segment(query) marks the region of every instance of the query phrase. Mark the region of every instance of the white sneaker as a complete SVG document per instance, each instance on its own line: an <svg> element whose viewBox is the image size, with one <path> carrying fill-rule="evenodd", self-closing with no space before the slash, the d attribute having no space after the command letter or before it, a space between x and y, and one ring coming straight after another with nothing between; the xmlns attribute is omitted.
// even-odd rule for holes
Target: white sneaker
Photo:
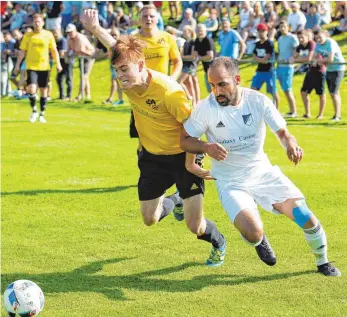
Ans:
<svg viewBox="0 0 347 317"><path fill-rule="evenodd" d="M330 121L338 122L341 121L341 117L335 115L335 116L330 119Z"/></svg>
<svg viewBox="0 0 347 317"><path fill-rule="evenodd" d="M292 113L293 112L289 112L285 114L284 117L287 118L297 118L298 116L298 114L296 112Z"/></svg>
<svg viewBox="0 0 347 317"><path fill-rule="evenodd" d="M45 116L40 115L39 118L39 122L44 123L46 123L47 122L45 118L43 117Z"/></svg>
<svg viewBox="0 0 347 317"><path fill-rule="evenodd" d="M33 112L30 117L29 121L32 123L33 123L37 120L38 116L39 116L37 112Z"/></svg>

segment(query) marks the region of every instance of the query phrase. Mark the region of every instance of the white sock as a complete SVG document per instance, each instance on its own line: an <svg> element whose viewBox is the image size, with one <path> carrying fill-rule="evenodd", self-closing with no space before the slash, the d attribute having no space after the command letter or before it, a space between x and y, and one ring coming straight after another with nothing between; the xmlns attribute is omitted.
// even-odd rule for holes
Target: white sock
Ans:
<svg viewBox="0 0 347 317"><path fill-rule="evenodd" d="M303 229L305 238L312 251L314 254L316 260L317 266L327 263L328 263L327 250L327 240L325 232L323 228L319 222L318 223L318 224L314 227L306 229Z"/></svg>
<svg viewBox="0 0 347 317"><path fill-rule="evenodd" d="M174 205L181 204L183 203L183 201L179 195L179 192L178 191L172 195L168 196L167 198L173 201L174 203Z"/></svg>
<svg viewBox="0 0 347 317"><path fill-rule="evenodd" d="M164 198L163 203L163 207L167 213L168 213L172 212L175 206L175 204L173 200L169 198Z"/></svg>
<svg viewBox="0 0 347 317"><path fill-rule="evenodd" d="M249 241L241 234L241 238L248 244L254 247L258 246L262 241L263 239L263 237L257 242L254 243Z"/></svg>

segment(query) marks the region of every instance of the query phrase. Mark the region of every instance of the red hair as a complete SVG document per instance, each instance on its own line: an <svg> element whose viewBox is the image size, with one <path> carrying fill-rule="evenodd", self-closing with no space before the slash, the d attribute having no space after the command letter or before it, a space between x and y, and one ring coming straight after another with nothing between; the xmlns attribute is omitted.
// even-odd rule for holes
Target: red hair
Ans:
<svg viewBox="0 0 347 317"><path fill-rule="evenodd" d="M121 35L117 40L117 42L112 49L112 53L111 62L113 64L119 60L123 59L130 62L136 63L140 61L145 61L145 57L143 51L144 48L146 48L146 43L138 38L134 36L130 35Z"/></svg>

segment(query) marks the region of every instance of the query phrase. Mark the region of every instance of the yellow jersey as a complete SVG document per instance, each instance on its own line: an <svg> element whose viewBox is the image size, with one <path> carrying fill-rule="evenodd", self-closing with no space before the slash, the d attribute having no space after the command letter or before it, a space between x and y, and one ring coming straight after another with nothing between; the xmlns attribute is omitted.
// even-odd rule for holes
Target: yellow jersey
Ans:
<svg viewBox="0 0 347 317"><path fill-rule="evenodd" d="M169 155L182 153L183 151L180 147L180 135L182 128L182 124L189 116L192 110L191 104L187 98L186 94L181 85L164 74L148 69L151 79L148 88L143 94L139 94L131 90L123 90L129 100L135 119L135 125L139 135L140 142L148 152L158 155Z"/></svg>
<svg viewBox="0 0 347 317"><path fill-rule="evenodd" d="M30 70L45 71L50 70L49 59L49 50L56 48L56 43L52 33L46 30L42 30L41 32L29 32L25 34L22 41L19 48L27 53L25 58L26 62L26 68Z"/></svg>
<svg viewBox="0 0 347 317"><path fill-rule="evenodd" d="M146 66L151 69L162 73L168 75L169 73L169 61L174 60L180 58L180 53L176 42L172 35L164 31L159 31L155 37L142 37L139 33L134 36L136 36L147 44L147 48L143 50L145 57Z"/></svg>

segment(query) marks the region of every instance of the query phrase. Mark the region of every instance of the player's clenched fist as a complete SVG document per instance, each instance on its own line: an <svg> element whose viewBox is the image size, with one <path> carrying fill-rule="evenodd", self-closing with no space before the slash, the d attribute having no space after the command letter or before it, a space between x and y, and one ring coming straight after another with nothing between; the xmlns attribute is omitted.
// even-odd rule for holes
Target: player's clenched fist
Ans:
<svg viewBox="0 0 347 317"><path fill-rule="evenodd" d="M91 31L99 26L98 10L92 9L85 9L80 17L80 20L86 29L90 30Z"/></svg>

